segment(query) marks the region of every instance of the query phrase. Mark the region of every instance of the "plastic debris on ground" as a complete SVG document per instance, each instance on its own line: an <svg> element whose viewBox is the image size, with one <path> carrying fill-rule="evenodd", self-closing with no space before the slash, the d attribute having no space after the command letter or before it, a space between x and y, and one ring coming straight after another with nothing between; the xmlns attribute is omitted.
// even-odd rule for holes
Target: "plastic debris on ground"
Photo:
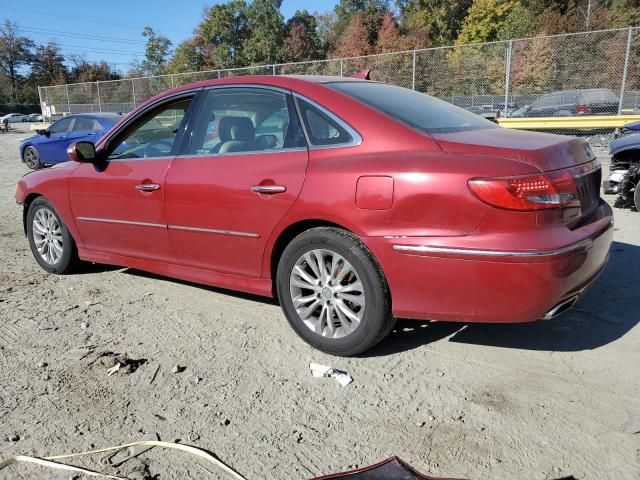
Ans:
<svg viewBox="0 0 640 480"><path fill-rule="evenodd" d="M311 362L309 366L313 377L331 377L335 378L342 387L346 386L353 382L353 378L345 371L340 370L327 366Z"/></svg>

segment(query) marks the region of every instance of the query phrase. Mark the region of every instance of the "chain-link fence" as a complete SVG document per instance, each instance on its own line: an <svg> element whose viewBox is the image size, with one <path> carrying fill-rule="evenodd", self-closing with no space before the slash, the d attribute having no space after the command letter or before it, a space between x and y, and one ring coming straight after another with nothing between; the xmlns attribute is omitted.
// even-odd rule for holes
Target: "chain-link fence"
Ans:
<svg viewBox="0 0 640 480"><path fill-rule="evenodd" d="M481 44L434 48L349 58L250 67L45 87L38 88L45 116L103 111L127 112L165 89L202 80L254 74L270 75L307 74L347 76L369 68L372 79L402 86L430 94L477 113L499 112L501 116L518 117L570 116L583 114L608 115L640 112L640 28L628 28L493 42Z"/></svg>

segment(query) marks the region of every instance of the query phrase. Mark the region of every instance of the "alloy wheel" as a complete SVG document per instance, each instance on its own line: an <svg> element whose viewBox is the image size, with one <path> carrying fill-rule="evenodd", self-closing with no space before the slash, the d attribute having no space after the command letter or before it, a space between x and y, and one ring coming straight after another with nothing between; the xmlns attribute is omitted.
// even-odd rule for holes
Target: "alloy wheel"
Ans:
<svg viewBox="0 0 640 480"><path fill-rule="evenodd" d="M300 318L309 329L319 335L329 338L339 338L351 334L361 322L365 309L365 297L364 288L356 270L347 260L335 252L325 249L314 249L303 254L296 262L291 272L289 284L292 302Z"/></svg>
<svg viewBox="0 0 640 480"><path fill-rule="evenodd" d="M59 262L63 254L64 248L64 244L61 226L57 218L53 212L47 208L44 207L37 210L33 218L32 227L32 233L34 242L38 252L43 260L50 265L54 265Z"/></svg>
<svg viewBox="0 0 640 480"><path fill-rule="evenodd" d="M25 162L29 168L34 169L38 168L39 157L37 151L32 147L28 147L25 151L24 156Z"/></svg>

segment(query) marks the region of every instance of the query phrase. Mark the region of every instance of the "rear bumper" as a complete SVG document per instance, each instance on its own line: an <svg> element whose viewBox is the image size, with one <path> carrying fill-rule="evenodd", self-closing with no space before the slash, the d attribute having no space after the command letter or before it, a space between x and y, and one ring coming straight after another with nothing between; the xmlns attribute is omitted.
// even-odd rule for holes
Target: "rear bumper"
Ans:
<svg viewBox="0 0 640 480"><path fill-rule="evenodd" d="M534 321L541 318L562 301L579 295L595 280L606 264L613 235L611 209L605 204L600 206L600 219L577 232L570 232L573 241L564 245L525 251L483 248L475 241L475 248L462 248L463 236L440 240L436 246L430 238L367 238L366 243L380 261L390 287L394 315L403 318L472 322L510 323Z"/></svg>

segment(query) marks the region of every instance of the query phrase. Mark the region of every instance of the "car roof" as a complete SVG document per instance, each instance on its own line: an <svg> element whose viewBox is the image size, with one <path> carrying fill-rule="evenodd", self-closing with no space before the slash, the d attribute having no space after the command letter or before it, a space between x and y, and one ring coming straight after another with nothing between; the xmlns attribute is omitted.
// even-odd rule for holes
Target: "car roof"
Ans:
<svg viewBox="0 0 640 480"><path fill-rule="evenodd" d="M94 112L96 113L91 113L73 114L62 117L58 120L65 118L78 118L99 119L103 119L110 120L116 122L120 120L124 116L120 113L108 112Z"/></svg>

